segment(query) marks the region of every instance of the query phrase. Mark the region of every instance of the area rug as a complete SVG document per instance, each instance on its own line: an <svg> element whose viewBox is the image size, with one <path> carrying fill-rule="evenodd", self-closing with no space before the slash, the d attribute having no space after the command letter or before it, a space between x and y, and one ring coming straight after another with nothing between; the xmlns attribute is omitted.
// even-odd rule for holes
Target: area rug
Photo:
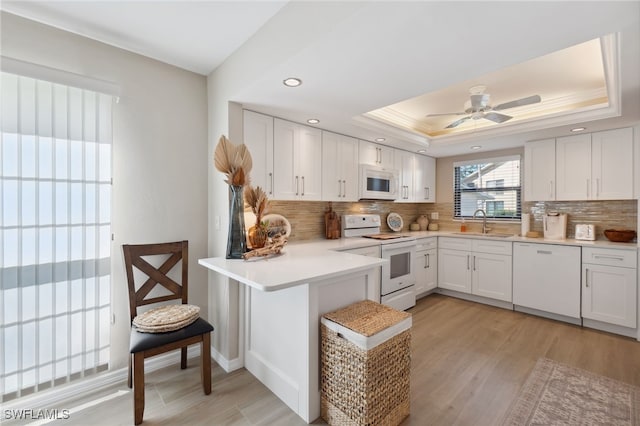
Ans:
<svg viewBox="0 0 640 426"><path fill-rule="evenodd" d="M540 358L528 378L505 418L503 425L619 425L640 426L640 387L634 386L544 358Z"/></svg>

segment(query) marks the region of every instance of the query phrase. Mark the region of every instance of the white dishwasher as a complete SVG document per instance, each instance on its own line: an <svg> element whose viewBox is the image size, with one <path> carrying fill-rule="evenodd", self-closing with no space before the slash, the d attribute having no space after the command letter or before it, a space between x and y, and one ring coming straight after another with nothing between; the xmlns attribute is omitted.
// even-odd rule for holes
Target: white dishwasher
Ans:
<svg viewBox="0 0 640 426"><path fill-rule="evenodd" d="M581 247L539 243L513 243L513 302L516 308L522 307L553 314L560 315L576 320L571 322L580 322L581 290Z"/></svg>

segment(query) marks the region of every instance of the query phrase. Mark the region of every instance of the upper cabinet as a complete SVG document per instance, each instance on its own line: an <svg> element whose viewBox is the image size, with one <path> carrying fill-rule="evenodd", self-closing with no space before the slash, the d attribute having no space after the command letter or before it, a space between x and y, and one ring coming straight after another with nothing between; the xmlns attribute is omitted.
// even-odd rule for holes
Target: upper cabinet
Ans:
<svg viewBox="0 0 640 426"><path fill-rule="evenodd" d="M363 164L368 164L378 166L387 169L394 169L394 149L390 147L377 144L361 140L359 142L359 162Z"/></svg>
<svg viewBox="0 0 640 426"><path fill-rule="evenodd" d="M395 202L403 202L420 203L435 202L435 158L396 149L394 153L395 167L399 172L399 196Z"/></svg>
<svg viewBox="0 0 640 426"><path fill-rule="evenodd" d="M633 135L631 127L589 134L583 134L540 141L526 142L525 147L525 162L524 183L525 200L530 201L561 200L598 200L633 199Z"/></svg>
<svg viewBox="0 0 640 426"><path fill-rule="evenodd" d="M322 146L321 130L280 119L274 119L274 141L273 155L274 161L277 165L273 170L274 188L274 199L281 200L304 200L317 201L321 200L322 176L321 164Z"/></svg>
<svg viewBox="0 0 640 426"><path fill-rule="evenodd" d="M354 138L326 131L322 131L322 200L327 201L358 201L358 140Z"/></svg>
<svg viewBox="0 0 640 426"><path fill-rule="evenodd" d="M418 154L416 157L416 173L414 177L415 183L415 198L416 202L432 203L436 201L436 162L435 158Z"/></svg>
<svg viewBox="0 0 640 426"><path fill-rule="evenodd" d="M544 201L555 200L555 184L556 186L555 167L555 138L525 143L524 156L524 197L526 201Z"/></svg>
<svg viewBox="0 0 640 426"><path fill-rule="evenodd" d="M273 151L274 121L273 117L245 110L243 112L243 127L244 143L250 151L253 162L253 167L250 174L252 185L262 187L269 197L273 198L274 191L273 170Z"/></svg>

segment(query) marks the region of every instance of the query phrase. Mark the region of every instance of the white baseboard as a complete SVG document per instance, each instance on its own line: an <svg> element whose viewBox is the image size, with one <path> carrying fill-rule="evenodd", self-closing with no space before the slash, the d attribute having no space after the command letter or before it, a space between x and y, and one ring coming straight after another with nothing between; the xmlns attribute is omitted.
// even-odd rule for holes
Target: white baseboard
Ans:
<svg viewBox="0 0 640 426"><path fill-rule="evenodd" d="M212 346L211 349L211 355L218 365L222 368L228 373L239 369L245 366L242 358L238 357L229 360L221 354Z"/></svg>
<svg viewBox="0 0 640 426"><path fill-rule="evenodd" d="M117 370L96 374L83 379L72 382L29 395L7 402L3 402L3 409L11 410L45 408L58 406L62 403L83 394L87 394L121 382L126 385L128 374L128 366ZM180 352L176 350L172 352L156 356L145 360L145 373L152 372L173 365L179 364L180 360ZM200 345L193 345L188 348L187 355L188 359L199 358L200 354Z"/></svg>

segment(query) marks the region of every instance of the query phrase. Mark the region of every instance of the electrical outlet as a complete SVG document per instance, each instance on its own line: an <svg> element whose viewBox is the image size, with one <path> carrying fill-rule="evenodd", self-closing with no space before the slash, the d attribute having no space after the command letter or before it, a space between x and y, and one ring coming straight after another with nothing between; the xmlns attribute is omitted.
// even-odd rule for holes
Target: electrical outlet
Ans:
<svg viewBox="0 0 640 426"><path fill-rule="evenodd" d="M437 212L431 212L431 219L434 220L438 220L439 218L439 213Z"/></svg>

